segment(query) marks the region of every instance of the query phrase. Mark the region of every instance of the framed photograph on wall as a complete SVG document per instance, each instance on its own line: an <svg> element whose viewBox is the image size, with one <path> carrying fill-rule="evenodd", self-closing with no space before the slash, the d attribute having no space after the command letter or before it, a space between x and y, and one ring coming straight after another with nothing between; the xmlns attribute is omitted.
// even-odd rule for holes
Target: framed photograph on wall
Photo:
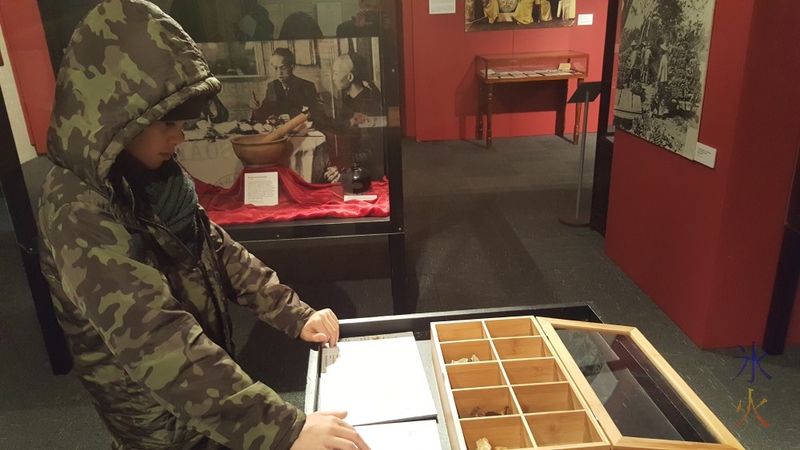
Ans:
<svg viewBox="0 0 800 450"><path fill-rule="evenodd" d="M696 154L715 0L698 0L690 2L664 2L656 0L625 0L621 12L621 34L619 39L618 70L614 108L614 123L617 129L626 131L694 161Z"/></svg>
<svg viewBox="0 0 800 450"><path fill-rule="evenodd" d="M576 0L465 0L465 31L493 31L515 29L563 27L573 26L576 15Z"/></svg>

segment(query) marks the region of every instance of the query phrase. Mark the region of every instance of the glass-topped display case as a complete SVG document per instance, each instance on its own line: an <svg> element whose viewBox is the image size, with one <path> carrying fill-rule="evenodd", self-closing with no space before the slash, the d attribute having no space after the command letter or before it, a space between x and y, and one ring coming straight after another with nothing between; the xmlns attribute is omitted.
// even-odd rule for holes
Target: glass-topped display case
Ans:
<svg viewBox="0 0 800 450"><path fill-rule="evenodd" d="M452 450L469 450L502 447L510 449L548 448L559 449L744 449L737 440L636 328L542 317L527 316L431 323L431 338L435 373Z"/></svg>
<svg viewBox="0 0 800 450"><path fill-rule="evenodd" d="M478 82L479 109L476 124L476 139L482 139L484 131L484 115L486 119L486 148L492 148L492 107L495 85L517 83L556 82L561 84L563 102L558 106L555 135L564 136L564 115L566 110L568 83L575 78L580 85L588 75L589 67L589 54L565 49L564 51L531 52L514 54L493 54L477 55L475 59L476 75ZM575 114L575 123L572 140L577 145L580 128L581 105L576 103Z"/></svg>
<svg viewBox="0 0 800 450"><path fill-rule="evenodd" d="M545 79L549 80L571 78L584 78L588 75L589 63L589 56L586 52L568 51L531 52L514 54L476 55L476 69L478 77L485 83L494 83L511 82L522 79Z"/></svg>

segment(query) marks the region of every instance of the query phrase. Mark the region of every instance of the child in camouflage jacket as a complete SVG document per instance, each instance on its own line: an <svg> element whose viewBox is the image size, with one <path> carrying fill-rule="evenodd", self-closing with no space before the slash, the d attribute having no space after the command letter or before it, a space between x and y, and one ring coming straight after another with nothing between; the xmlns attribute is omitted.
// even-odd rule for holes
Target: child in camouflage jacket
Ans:
<svg viewBox="0 0 800 450"><path fill-rule="evenodd" d="M38 217L42 268L50 288L60 323L69 341L77 373L113 438L113 449L369 449L354 429L343 421L346 412L318 412L310 415L283 401L271 388L251 378L235 363L228 300L250 308L258 317L291 337L336 346L339 321L330 309L315 311L278 280L277 275L209 220L198 204L191 180L174 161L174 147L183 140L182 120L197 117L205 101L222 89L192 40L177 23L152 4L142 0L105 0L93 9L75 29L58 74L55 101L48 137L48 156L55 165L46 178Z"/></svg>

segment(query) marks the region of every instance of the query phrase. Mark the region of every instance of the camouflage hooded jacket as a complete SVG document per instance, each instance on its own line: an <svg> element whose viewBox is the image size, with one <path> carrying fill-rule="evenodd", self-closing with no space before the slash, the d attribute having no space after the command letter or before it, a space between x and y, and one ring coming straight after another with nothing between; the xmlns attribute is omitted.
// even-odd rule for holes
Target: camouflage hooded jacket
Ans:
<svg viewBox="0 0 800 450"><path fill-rule="evenodd" d="M291 289L279 283L275 273L241 247L198 209L200 256L193 254L153 215L142 214L135 204L129 184L109 182L109 170L127 143L150 124L192 96L217 93L221 87L193 42L173 20L150 3L139 0L106 0L90 12L74 32L58 75L55 103L48 136L48 153L55 165L45 180L38 218L42 267L53 297L59 320L70 343L76 370L113 437L115 448L158 449L219 448L202 436L233 449L289 449L306 421L303 412L283 402L271 388L250 378L231 358L233 351L227 301L232 300L253 310L262 320L296 338L313 311Z"/></svg>

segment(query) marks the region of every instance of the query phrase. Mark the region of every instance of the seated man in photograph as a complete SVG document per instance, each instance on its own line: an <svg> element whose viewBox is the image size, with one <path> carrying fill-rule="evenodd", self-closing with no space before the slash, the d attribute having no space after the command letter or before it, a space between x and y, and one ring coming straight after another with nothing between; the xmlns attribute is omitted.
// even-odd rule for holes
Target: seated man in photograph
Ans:
<svg viewBox="0 0 800 450"><path fill-rule="evenodd" d="M333 63L333 85L341 92L341 103L338 108L335 120L340 146L345 146L345 152L350 155L350 163L355 163L368 170L374 180L379 180L384 174L383 141L383 130L379 124L369 122L384 116L381 92L370 78L369 71L370 65L366 58L356 53L347 53L339 56Z"/></svg>
<svg viewBox="0 0 800 450"><path fill-rule="evenodd" d="M272 116L278 117L284 114L293 117L302 112L306 108L313 110L317 108L320 103L315 84L310 81L294 76L295 56L288 48L276 48L270 58L269 63L277 77L268 83L265 99L258 101L254 92L250 105L252 111L251 120L262 123Z"/></svg>

